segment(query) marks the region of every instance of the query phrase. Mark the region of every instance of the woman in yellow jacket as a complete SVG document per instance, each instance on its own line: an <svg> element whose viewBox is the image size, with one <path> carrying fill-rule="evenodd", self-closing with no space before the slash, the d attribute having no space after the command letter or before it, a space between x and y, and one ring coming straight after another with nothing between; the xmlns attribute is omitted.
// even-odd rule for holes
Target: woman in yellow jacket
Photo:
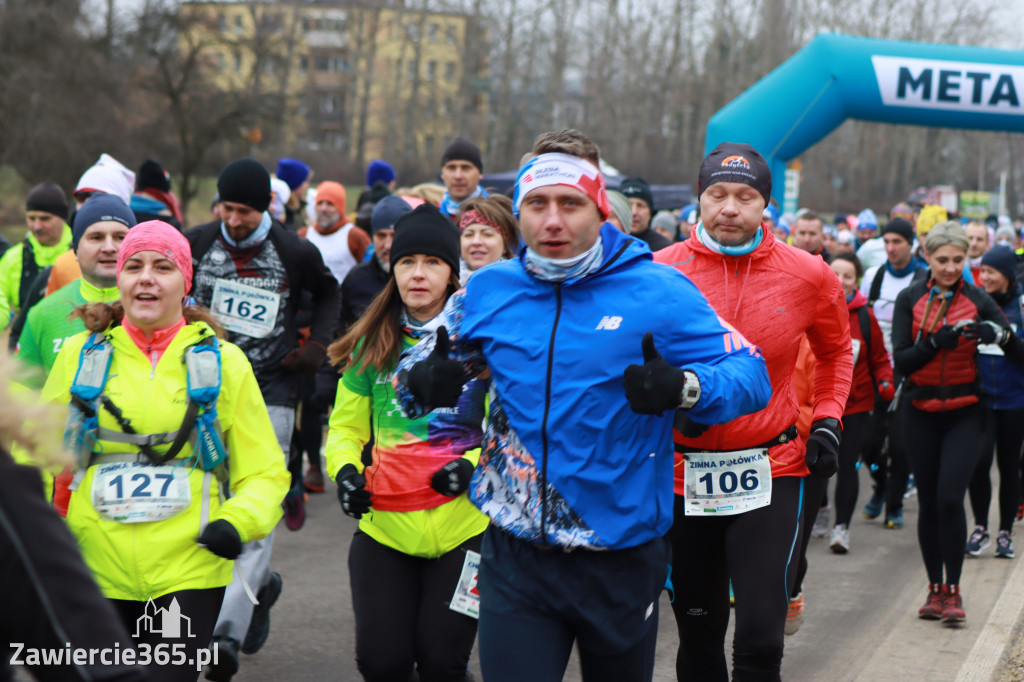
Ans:
<svg viewBox="0 0 1024 682"><path fill-rule="evenodd" d="M267 536L281 516L280 505L289 487L289 477L258 386L246 357L236 346L216 339L206 311L183 304L193 279L188 241L166 222L149 221L130 230L117 259L119 303L94 304L78 309L89 331L69 339L62 348L42 393L45 399L72 405L66 440L73 442L84 426L75 419L97 419L85 422L79 461L66 519L100 588L112 602L137 644L139 662L149 665L150 680L195 680L205 658L226 585L231 581L233 562L244 543ZM219 349L219 365L210 373L186 369L185 358L201 346ZM219 398L198 410L188 385L219 382ZM229 457L218 467L214 433L220 432ZM193 437L167 460L179 429ZM90 386L99 388L94 400L83 400ZM230 497L223 499L223 480L229 481Z"/></svg>
<svg viewBox="0 0 1024 682"><path fill-rule="evenodd" d="M436 318L459 285L459 238L456 228L435 206L424 204L397 220L390 255L390 277L384 289L350 331L328 349L332 361L346 369L339 386L326 447L328 473L336 480L343 512L360 521L349 551L349 570L356 627L356 661L365 680L408 682L415 666L421 682L463 682L476 631L475 578L482 533L489 522L464 495L479 456L487 381L476 380L467 384L455 408L435 411L413 421L404 417L395 399L392 378L400 353L437 326ZM360 453L372 434L374 439L372 463L364 468Z"/></svg>

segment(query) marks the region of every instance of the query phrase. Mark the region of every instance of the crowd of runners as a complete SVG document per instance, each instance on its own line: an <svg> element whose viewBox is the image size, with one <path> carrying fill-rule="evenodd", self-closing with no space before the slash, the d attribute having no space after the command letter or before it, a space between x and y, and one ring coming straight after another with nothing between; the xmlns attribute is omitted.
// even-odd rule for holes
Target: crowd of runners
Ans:
<svg viewBox="0 0 1024 682"><path fill-rule="evenodd" d="M850 536L855 514L903 530L903 499L916 492L926 600L917 615L955 626L967 620L961 577L965 556L1013 559L1012 524L1022 515L1021 454L1024 438L1024 306L1019 229L1003 217L968 222L933 206L897 205L886 215L779 214L767 161L750 145L724 142L680 177L697 176L695 204L662 208L643 178L627 178L608 190L597 144L575 129L539 135L506 196L483 187L482 151L468 138L452 139L439 163L441 183L400 186L392 165L375 159L357 199L298 159L279 159L272 173L254 158L235 159L220 171L210 222L188 228L166 171L150 158L135 173L105 153L70 192L49 181L33 187L25 200L26 236L0 256L0 316L12 352L0 361L0 469L0 560L17 615L0 624L9 645L0 680L23 662L44 680L227 680L269 639L271 610L287 578L272 569L275 526L301 531L308 495L336 489L341 512L359 521L348 555L357 670L369 681L468 681L474 643L487 682L560 681L575 644L585 681L652 679L662 592L668 590L679 635L678 680L780 680L784 642L803 622L808 539L827 536L830 551L846 555L871 541ZM998 528L989 529L993 460L999 469ZM874 489L858 501L860 468L869 469ZM731 664L725 639L730 618L735 622ZM963 512L968 491L974 526Z"/></svg>

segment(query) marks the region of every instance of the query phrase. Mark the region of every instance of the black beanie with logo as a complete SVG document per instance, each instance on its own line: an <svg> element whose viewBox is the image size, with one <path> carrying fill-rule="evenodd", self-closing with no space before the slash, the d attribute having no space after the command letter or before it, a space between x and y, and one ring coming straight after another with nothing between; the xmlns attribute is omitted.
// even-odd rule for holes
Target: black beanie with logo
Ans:
<svg viewBox="0 0 1024 682"><path fill-rule="evenodd" d="M390 254L391 271L394 272L394 265L403 257L417 254L432 255L440 258L450 265L454 273L459 273L460 239L458 230L450 218L441 212L437 206L425 203L403 214L394 224L394 234Z"/></svg>
<svg viewBox="0 0 1024 682"><path fill-rule="evenodd" d="M772 180L769 166L763 156L748 144L723 142L710 152L703 161L700 168L698 183L698 197L710 186L719 182L730 182L744 184L752 187L760 193L767 205L771 202Z"/></svg>

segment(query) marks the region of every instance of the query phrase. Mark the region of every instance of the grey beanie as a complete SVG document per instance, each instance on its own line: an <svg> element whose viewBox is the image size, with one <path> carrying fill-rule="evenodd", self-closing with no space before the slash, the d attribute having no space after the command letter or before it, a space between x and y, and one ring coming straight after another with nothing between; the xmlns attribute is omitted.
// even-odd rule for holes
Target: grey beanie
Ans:
<svg viewBox="0 0 1024 682"><path fill-rule="evenodd" d="M632 222L632 209L628 198L620 192L613 190L608 190L607 193L612 211L621 223L624 230L629 233Z"/></svg>

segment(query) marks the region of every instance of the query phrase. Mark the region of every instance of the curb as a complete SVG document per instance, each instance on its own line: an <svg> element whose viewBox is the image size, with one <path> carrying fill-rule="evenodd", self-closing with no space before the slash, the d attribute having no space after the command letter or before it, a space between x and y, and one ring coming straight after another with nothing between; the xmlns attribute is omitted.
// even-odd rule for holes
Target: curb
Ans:
<svg viewBox="0 0 1024 682"><path fill-rule="evenodd" d="M1024 562L1017 558L1017 563L1007 580L989 615L981 632L955 678L957 682L988 682L994 679L1011 642L1015 628L1024 610Z"/></svg>

